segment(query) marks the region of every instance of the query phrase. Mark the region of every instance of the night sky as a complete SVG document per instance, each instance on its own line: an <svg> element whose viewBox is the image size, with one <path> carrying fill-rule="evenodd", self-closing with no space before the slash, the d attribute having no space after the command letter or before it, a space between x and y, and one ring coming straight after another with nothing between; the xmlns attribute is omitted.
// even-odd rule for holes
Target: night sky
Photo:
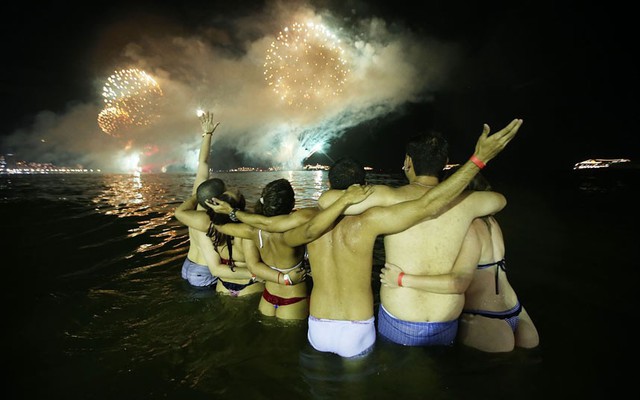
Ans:
<svg viewBox="0 0 640 400"><path fill-rule="evenodd" d="M578 2L534 1L502 2L446 1L406 2L317 1L311 3L318 12L327 10L345 27L354 31L361 29L356 21L376 18L385 22L387 34L403 33L422 41L427 54L434 54L434 48L455 49L454 54L436 68L424 57L399 57L430 78L418 95L412 95L334 136L323 153L315 153L308 161L329 164L330 160L349 154L376 168L394 171L402 165L404 139L416 132L429 129L442 130L451 140L451 162L460 162L468 158L485 122L496 132L514 118L524 118L524 124L516 138L494 162L502 168L532 167L570 169L574 163L589 158L629 158L636 162L640 156L638 133L638 75L633 34L637 24L632 11L609 3L589 4ZM246 58L247 43L259 43L259 29L266 30L264 20L254 25L244 21L266 12L265 5L275 2L245 1L136 1L97 2L78 8L47 1L37 7L26 3L14 4L2 27L4 56L1 88L3 99L0 154L12 153L29 161L80 164L101 169L101 158L87 156L98 148L122 146L81 115L96 116L93 110L101 104L100 92L103 79L125 62L145 60L145 67L153 73L167 71L172 83L188 86L192 54L174 54L184 63L177 67L167 61L169 53L154 54L153 42L175 43L205 36L204 43L214 43L229 61ZM214 168L229 168L253 163L255 158L241 150L254 142L233 140L229 137L214 148ZM191 148L199 142L197 119L180 118L156 130L190 131ZM212 104L218 104L242 89L243 81L230 74L221 93ZM30 143L40 137L54 138L60 145L39 149L19 143ZM388 84L388 75L382 75L379 82L369 79L366 90L374 94ZM222 73L216 69L198 75L204 83L217 80ZM247 104L245 111L247 120L259 115L260 104ZM257 128L233 126L249 138ZM190 116L194 109L182 110L178 101L171 110ZM229 34L242 22L246 28L241 35ZM162 139L157 147L175 147L169 139ZM283 2L291 9L303 2ZM396 78L407 72L399 66Z"/></svg>

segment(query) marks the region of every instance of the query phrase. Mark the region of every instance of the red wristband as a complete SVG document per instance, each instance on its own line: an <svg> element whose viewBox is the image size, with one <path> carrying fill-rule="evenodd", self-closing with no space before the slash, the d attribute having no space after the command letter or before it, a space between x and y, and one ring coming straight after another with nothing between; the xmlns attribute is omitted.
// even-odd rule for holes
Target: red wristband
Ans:
<svg viewBox="0 0 640 400"><path fill-rule="evenodd" d="M400 272L397 279L397 283L399 287L403 287L402 281L405 274L404 272Z"/></svg>
<svg viewBox="0 0 640 400"><path fill-rule="evenodd" d="M487 166L487 164L486 164L474 154L473 154L469 160L476 165L481 169Z"/></svg>
<svg viewBox="0 0 640 400"><path fill-rule="evenodd" d="M481 169L483 169L486 165L483 161L478 158L474 153L470 158L470 162L471 161L477 166Z"/></svg>

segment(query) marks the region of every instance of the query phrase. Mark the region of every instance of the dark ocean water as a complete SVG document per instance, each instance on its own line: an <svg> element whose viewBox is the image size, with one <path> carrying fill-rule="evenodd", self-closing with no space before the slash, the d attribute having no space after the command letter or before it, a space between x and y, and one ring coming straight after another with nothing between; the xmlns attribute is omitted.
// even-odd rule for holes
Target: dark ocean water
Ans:
<svg viewBox="0 0 640 400"><path fill-rule="evenodd" d="M344 364L339 357L315 352L306 342L306 322L283 325L257 313L259 297L231 298L218 296L213 290L193 289L180 278L180 269L188 248L187 230L172 217L173 209L190 194L194 175L173 174L113 175L104 174L0 176L0 212L4 258L4 352L2 368L7 398L124 399L358 399L365 398L474 399L607 398L635 389L633 366L637 359L635 323L639 258L638 175L579 176L571 172L526 174L515 179L488 176L496 189L507 195L508 206L497 216L504 230L509 266L509 279L536 324L542 340L539 349L489 355L463 347L442 349L410 348L378 342L373 353L359 364ZM265 183L282 176L293 182L299 207L312 205L326 187L326 172L216 173L229 184L239 186L250 203L255 201ZM369 174L372 182L396 185L404 182L400 175ZM377 278L384 254L378 242L372 283L377 293Z"/></svg>

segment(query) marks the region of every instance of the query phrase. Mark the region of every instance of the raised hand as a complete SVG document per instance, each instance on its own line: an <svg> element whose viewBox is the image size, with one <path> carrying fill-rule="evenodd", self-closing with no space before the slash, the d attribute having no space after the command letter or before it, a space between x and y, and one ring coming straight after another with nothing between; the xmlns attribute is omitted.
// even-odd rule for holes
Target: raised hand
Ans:
<svg viewBox="0 0 640 400"><path fill-rule="evenodd" d="M523 122L523 119L514 119L503 129L489 136L490 128L487 124L484 124L482 133L476 144L474 155L485 164L499 154L514 137L518 131Z"/></svg>
<svg viewBox="0 0 640 400"><path fill-rule="evenodd" d="M203 132L203 136L208 134L212 135L216 129L220 122L215 122L213 116L213 112L206 111L201 114L199 118L200 118L201 125Z"/></svg>

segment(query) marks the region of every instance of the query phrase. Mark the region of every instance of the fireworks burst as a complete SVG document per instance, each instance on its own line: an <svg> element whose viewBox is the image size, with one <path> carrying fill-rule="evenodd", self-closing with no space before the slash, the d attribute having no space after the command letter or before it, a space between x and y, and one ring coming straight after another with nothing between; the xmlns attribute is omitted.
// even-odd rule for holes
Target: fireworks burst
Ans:
<svg viewBox="0 0 640 400"><path fill-rule="evenodd" d="M119 136L125 129L149 125L155 117L155 112L158 105L158 100L162 95L162 91L156 81L145 72L137 69L133 68L117 71L108 78L103 90L105 106L98 116L98 125L104 132L113 136Z"/></svg>
<svg viewBox="0 0 640 400"><path fill-rule="evenodd" d="M290 106L315 109L322 104L341 93L349 71L340 42L335 35L322 25L310 22L305 24L295 23L283 29L267 51L264 75L268 84L279 97Z"/></svg>

